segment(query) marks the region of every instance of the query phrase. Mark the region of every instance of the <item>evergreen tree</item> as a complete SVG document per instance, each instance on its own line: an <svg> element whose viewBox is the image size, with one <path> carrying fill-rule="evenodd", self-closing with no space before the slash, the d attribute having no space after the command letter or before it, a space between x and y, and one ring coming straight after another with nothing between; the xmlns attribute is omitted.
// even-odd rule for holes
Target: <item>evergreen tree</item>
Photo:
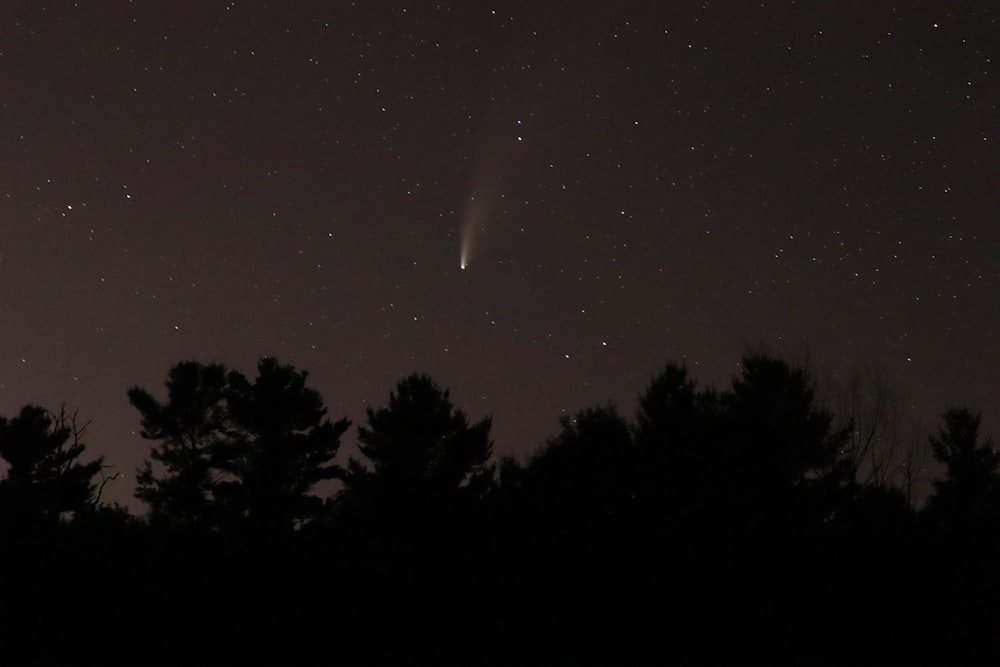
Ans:
<svg viewBox="0 0 1000 667"><path fill-rule="evenodd" d="M293 366L279 364L274 358L262 358L258 365L258 375L252 384L239 372L230 372L226 394L231 439L227 442L225 454L220 457L220 465L234 480L225 486L240 515L256 530L267 532L289 530L315 518L322 505L321 499L310 494L317 483L340 476L340 467L332 463L340 444L340 438L351 423L345 418L334 423L326 419L327 410L318 391L304 386L309 373L296 371Z"/></svg>
<svg viewBox="0 0 1000 667"><path fill-rule="evenodd" d="M741 374L733 379L731 389L721 396L721 421L724 443L720 462L728 477L727 484L733 492L730 498L733 508L756 521L789 520L817 525L831 515L849 478L848 471L838 457L848 438L848 429L833 429L833 416L818 404L808 371L767 355L757 354L743 357Z"/></svg>
<svg viewBox="0 0 1000 667"><path fill-rule="evenodd" d="M929 437L934 458L945 466L945 477L933 482L934 491L925 510L937 523L956 528L982 528L989 527L991 531L1000 526L1000 452L994 449L991 439L980 443L978 435L982 414L964 408L947 410L944 415L944 423L937 435Z"/></svg>
<svg viewBox="0 0 1000 667"><path fill-rule="evenodd" d="M525 468L521 484L529 499L532 515L548 524L545 529L552 534L561 534L567 530L584 530L589 535L602 526L606 528L621 522L632 508L635 492L635 462L631 433L627 423L611 405L583 410L572 417L562 417L560 433L547 441L543 448L532 457Z"/></svg>
<svg viewBox="0 0 1000 667"><path fill-rule="evenodd" d="M730 391L723 396L723 404L736 444L741 450L734 453L753 462L752 468L756 474L764 475L777 485L791 485L802 481L807 475L816 474L834 465L845 434L832 433L832 415L819 406L809 374L805 369L794 367L782 360L760 354L743 357L741 374L733 379Z"/></svg>
<svg viewBox="0 0 1000 667"><path fill-rule="evenodd" d="M705 509L706 497L718 495L719 467L726 464L719 445L719 395L711 389L699 389L685 366L670 363L653 379L639 398L639 407L633 428L638 460L636 471L639 500L660 519L667 519L676 527L681 520L701 526L704 517L698 515Z"/></svg>
<svg viewBox="0 0 1000 667"><path fill-rule="evenodd" d="M704 426L703 411L710 403L713 394L699 392L696 381L690 377L686 366L670 363L651 382L639 399L639 409L635 422L636 441L639 446L651 450L676 450L699 437L699 432Z"/></svg>
<svg viewBox="0 0 1000 667"><path fill-rule="evenodd" d="M142 438L158 442L138 472L135 496L150 507L150 518L155 523L162 522L174 527L205 528L216 525L219 519L216 494L218 481L217 468L218 446L227 438L228 421L224 401L227 369L219 364L204 364L194 361L183 361L172 367L166 384L168 396L164 404L144 389L135 386L128 391L129 402L141 413Z"/></svg>
<svg viewBox="0 0 1000 667"><path fill-rule="evenodd" d="M339 438L350 425L346 418L331 424L319 392L305 386L308 373L278 363L275 359L264 358L259 361L257 377L252 383L238 371L229 372L223 365L186 361L172 367L167 383L168 399L164 404L139 387L129 390L129 399L142 415L142 437L158 442L139 474L136 496L151 507L151 519L176 527L214 529L226 526L247 526L257 532L287 531L314 518L323 502L310 494L317 482L334 478L339 470L332 462L339 446Z"/></svg>
<svg viewBox="0 0 1000 667"><path fill-rule="evenodd" d="M16 417L9 419L0 417L0 455L9 465L6 476L0 483L0 511L6 519L20 526L54 523L68 513L78 514L91 509L95 501L96 484L92 481L102 467L102 457L84 464L78 460L85 450L82 436L87 427L77 425L75 414L68 417L63 409L57 416L38 406L25 405Z"/></svg>
<svg viewBox="0 0 1000 667"><path fill-rule="evenodd" d="M466 499L479 499L492 484L493 466L488 463L493 448L489 435L492 420L488 417L470 425L464 412L455 408L446 389L440 388L429 375L413 374L400 380L386 407L367 409L367 426L359 428L359 449L371 465L368 469L359 461L352 458L345 476L348 496L364 496L371 504L398 510L431 504L441 506Z"/></svg>
<svg viewBox="0 0 1000 667"><path fill-rule="evenodd" d="M641 500L675 526L686 531L718 530L723 524L749 531L763 523L785 522L797 513L798 519L817 524L832 513L846 479L839 457L848 430L832 428L832 415L819 406L809 373L782 360L762 354L744 356L739 374L726 392L699 389L684 367L672 363L656 376L641 397L635 425L635 437L640 463L637 473Z"/></svg>

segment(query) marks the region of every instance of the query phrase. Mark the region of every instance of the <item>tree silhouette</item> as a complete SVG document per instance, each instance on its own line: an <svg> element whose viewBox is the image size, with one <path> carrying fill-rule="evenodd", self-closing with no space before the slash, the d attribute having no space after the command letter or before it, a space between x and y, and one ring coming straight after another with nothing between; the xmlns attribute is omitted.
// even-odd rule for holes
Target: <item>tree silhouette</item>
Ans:
<svg viewBox="0 0 1000 667"><path fill-rule="evenodd" d="M832 415L817 405L815 392L808 374L804 369L790 366L786 361L763 355L752 355L742 358L742 373L733 380L731 390L722 398L728 417L739 434L747 454L759 463L753 467L759 472L765 472L778 483L787 484L800 480L808 473L826 469L836 462L841 442L846 435L838 432L831 437Z"/></svg>
<svg viewBox="0 0 1000 667"><path fill-rule="evenodd" d="M218 480L214 470L219 443L226 438L228 423L224 402L227 369L219 364L204 364L194 361L183 361L171 367L166 385L168 394L167 403L161 403L143 388L135 387L128 390L129 401L141 414L141 437L161 443L152 448L150 455L138 472L135 496L149 506L151 522L186 528L207 528L218 523L216 493Z"/></svg>
<svg viewBox="0 0 1000 667"><path fill-rule="evenodd" d="M9 419L0 417L0 456L10 465L6 476L0 483L0 510L8 519L21 526L53 524L67 513L81 513L90 509L95 501L96 486L92 480L101 469L103 457L85 464L77 461L86 449L82 439L87 424L79 425L75 413L68 416L63 408L58 415L34 405L25 405L16 417Z"/></svg>
<svg viewBox="0 0 1000 667"><path fill-rule="evenodd" d="M922 513L930 536L925 569L939 612L934 615L937 635L941 644L946 640L948 659L956 664L997 664L1000 657L995 640L996 630L1000 625L1000 614L995 605L982 604L982 600L993 600L1000 594L1000 575L997 568L1000 556L1000 456L989 439L981 442L979 436L981 414L966 408L953 408L943 414L943 425L929 440L933 457L945 466L944 478L933 480L933 491Z"/></svg>
<svg viewBox="0 0 1000 667"><path fill-rule="evenodd" d="M933 482L934 492L925 508L928 515L945 525L957 528L987 528L994 532L1000 525L1000 453L994 449L991 439L980 444L978 433L982 414L963 408L947 410L943 415L944 425L935 436L929 437L934 458L946 466L944 478Z"/></svg>
<svg viewBox="0 0 1000 667"><path fill-rule="evenodd" d="M612 405L582 410L572 417L566 416L560 420L560 433L551 439L530 459L523 472L519 483L530 504L529 511L536 521L544 521L544 531L552 536L565 535L567 531L584 530L589 533L625 520L626 515L632 510L635 493L634 482L634 452L629 426Z"/></svg>
<svg viewBox="0 0 1000 667"><path fill-rule="evenodd" d="M0 418L0 535L0 571L7 573L0 613L7 656L16 662L72 662L79 647L107 630L103 621L140 598L144 612L118 621L131 656L147 649L149 627L170 639L161 660L178 662L196 651L207 664L266 659L297 664L328 648L329 627L352 639L342 655L347 664L377 664L419 659L507 664L530 657L547 662L769 663L793 658L823 664L881 663L994 664L1000 614L979 604L1000 594L1000 454L980 434L980 413L950 409L926 448L945 468L923 513L915 512L899 479L921 462L905 459L895 399L882 385L851 384L837 422L819 401L808 371L766 355L749 355L728 388L701 388L683 365L669 364L645 387L632 423L610 405L582 410L559 420L559 430L523 463L506 458L495 480L489 417L472 423L429 376L415 373L398 381L384 406L369 408L358 436L359 455L341 469L334 461L349 421L331 421L306 372L262 357L252 378L217 364L182 361L169 370L165 400L135 386L128 391L152 450L140 473L136 496L150 504L150 521L132 521L122 508L99 506L102 459L82 464L84 423L28 405L13 419ZM315 495L317 484L339 478L345 486L325 508ZM68 620L60 643L44 642L54 611ZM216 563L225 566L226 593L193 605L220 584ZM313 600L335 598L339 602L317 615ZM829 642L830 632L843 630L845 641ZM496 634L518 640L490 643Z"/></svg>
<svg viewBox="0 0 1000 667"><path fill-rule="evenodd" d="M773 529L797 512L800 519L818 523L831 513L840 488L846 483L847 473L839 458L848 430L832 428L832 415L819 406L808 372L779 359L758 353L743 357L740 372L726 392L698 388L685 367L671 363L656 376L640 397L634 429L639 465L637 474L640 499L650 509L682 532L719 532L721 524L747 532L768 523Z"/></svg>
<svg viewBox="0 0 1000 667"><path fill-rule="evenodd" d="M412 374L399 380L386 406L366 409L366 425L359 428L359 450L365 459L350 458L343 480L345 485L333 503L342 553L352 561L353 577L342 585L339 593L348 599L352 625L369 634L358 645L370 645L372 654L365 659L377 664L411 660L413 655L464 655L464 660L475 651L487 641L481 610L486 597L477 583L482 578L483 499L492 482L490 417L471 424L463 412L453 405L448 390L440 387L427 374Z"/></svg>
<svg viewBox="0 0 1000 667"><path fill-rule="evenodd" d="M492 420L488 417L470 426L464 413L453 406L447 389L442 389L427 374L413 374L400 380L386 407L366 410L367 427L359 427L359 449L373 467L369 470L358 460L351 458L345 480L349 491L365 490L400 503L482 497L492 481L493 466L487 465L493 448L489 435Z"/></svg>
<svg viewBox="0 0 1000 667"><path fill-rule="evenodd" d="M701 514L719 497L719 469L726 461L720 448L719 395L710 389L699 389L685 366L671 363L655 376L639 398L639 407L633 428L638 460L636 475L640 500L656 517L658 521L669 520L675 529L686 523L686 529L704 529L707 518Z"/></svg>
<svg viewBox="0 0 1000 667"><path fill-rule="evenodd" d="M270 533L289 530L315 518L322 507L322 501L311 493L316 483L339 477L340 467L332 463L340 444L340 438L351 423L346 419L330 423L320 393L304 385L309 373L296 371L293 366L279 364L274 358L262 358L258 365L258 374L252 384L236 370L229 374L226 398L229 438L220 449L219 467L231 475L234 480L220 485L220 493L225 496L240 518L244 518L254 530Z"/></svg>
<svg viewBox="0 0 1000 667"><path fill-rule="evenodd" d="M653 589L645 575L645 560L649 555L646 526L636 524L636 457L629 425L612 404L585 409L559 419L560 429L522 466L509 457L501 463L499 487L491 499L496 512L496 544L490 552L500 554L506 571L520 567L518 580L498 589L494 596L508 612L522 620L521 639L542 648L543 662L587 662L596 653L612 661L630 662L624 657L633 647L618 643L626 632L636 639L645 632L636 610L652 603ZM558 646L562 651L546 655L544 651ZM583 646L592 652L584 657Z"/></svg>
<svg viewBox="0 0 1000 667"><path fill-rule="evenodd" d="M310 494L316 483L337 476L339 469L332 462L349 421L329 422L321 395L305 385L308 374L278 363L274 358L260 359L257 376L252 383L239 371L228 371L223 365L186 361L172 367L167 383L168 399L164 404L139 387L129 390L129 401L142 413L142 437L160 442L139 474L136 496L151 507L151 519L171 526L203 529L234 525L265 533L289 530L315 517L323 502ZM152 467L155 461L163 470Z"/></svg>
<svg viewBox="0 0 1000 667"><path fill-rule="evenodd" d="M685 366L670 362L651 382L639 399L639 409L635 422L637 445L648 448L675 448L697 437L704 425L704 412L713 412L714 395L710 392L699 392L696 381L690 377Z"/></svg>
<svg viewBox="0 0 1000 667"><path fill-rule="evenodd" d="M895 483L896 477L907 474L903 437L903 400L897 393L893 392L884 379L874 371L866 374L856 373L848 376L844 385L835 395L836 410L844 421L849 434L842 457L852 479L857 483L884 486Z"/></svg>
<svg viewBox="0 0 1000 667"><path fill-rule="evenodd" d="M820 407L808 372L779 359L762 354L746 355L741 362L741 374L733 379L731 389L720 397L726 445L721 464L729 475L729 481L734 492L732 509L742 508L741 514L756 513L756 520L766 521L796 515L802 520L817 523L828 517L835 505L842 487L849 481L849 468L840 457L848 437L848 428L833 429L833 415Z"/></svg>

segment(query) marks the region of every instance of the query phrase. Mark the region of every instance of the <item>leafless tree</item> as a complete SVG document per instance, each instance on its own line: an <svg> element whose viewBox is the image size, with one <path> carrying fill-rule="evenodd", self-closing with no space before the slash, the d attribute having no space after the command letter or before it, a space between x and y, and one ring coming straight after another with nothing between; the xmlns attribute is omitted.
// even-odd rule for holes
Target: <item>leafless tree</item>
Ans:
<svg viewBox="0 0 1000 667"><path fill-rule="evenodd" d="M904 396L892 388L884 376L877 369L853 372L844 380L832 376L827 379L825 392L832 411L844 426L848 427L849 438L841 453L852 477L858 484L897 487L912 505L917 496L928 458L927 444L907 419Z"/></svg>
<svg viewBox="0 0 1000 667"><path fill-rule="evenodd" d="M908 443L903 453L900 471L900 481L901 489L909 505L915 508L916 494L917 488L920 481L926 474L926 467L929 450L926 440L916 434L908 439Z"/></svg>

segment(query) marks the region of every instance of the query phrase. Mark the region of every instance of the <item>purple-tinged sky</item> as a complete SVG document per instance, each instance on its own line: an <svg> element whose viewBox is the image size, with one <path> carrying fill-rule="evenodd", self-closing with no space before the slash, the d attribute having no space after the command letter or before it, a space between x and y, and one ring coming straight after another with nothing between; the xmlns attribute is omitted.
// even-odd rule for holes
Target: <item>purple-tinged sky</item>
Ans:
<svg viewBox="0 0 1000 667"><path fill-rule="evenodd" d="M124 391L136 383L160 393L170 365L182 359L220 361L251 374L260 354L307 369L334 416L362 420L366 404L382 404L400 375L429 371L473 418L492 413L497 453L529 452L558 428L559 415L610 400L631 416L638 393L668 360L685 361L705 384L724 385L749 347L805 358L824 374L876 370L906 397L910 416L928 430L949 404L980 407L995 434L1000 402L1000 170L998 162L998 5L990 2L541 2L3 2L0 14L0 414L10 415L26 402L75 409L91 421L88 447L127 475L108 492L111 500L130 501L135 468L148 450Z"/></svg>

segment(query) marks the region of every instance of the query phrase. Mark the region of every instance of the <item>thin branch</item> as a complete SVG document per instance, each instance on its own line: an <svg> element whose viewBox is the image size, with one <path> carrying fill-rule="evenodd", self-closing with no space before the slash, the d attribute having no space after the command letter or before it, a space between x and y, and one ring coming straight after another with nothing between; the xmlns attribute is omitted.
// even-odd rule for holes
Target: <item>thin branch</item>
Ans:
<svg viewBox="0 0 1000 667"><path fill-rule="evenodd" d="M109 482L114 481L122 477L124 475L120 471L115 473L109 477L104 474L104 469L112 468L115 466L106 465L102 465L101 470L102 481L93 502L95 506L100 502L100 499L105 487Z"/></svg>

